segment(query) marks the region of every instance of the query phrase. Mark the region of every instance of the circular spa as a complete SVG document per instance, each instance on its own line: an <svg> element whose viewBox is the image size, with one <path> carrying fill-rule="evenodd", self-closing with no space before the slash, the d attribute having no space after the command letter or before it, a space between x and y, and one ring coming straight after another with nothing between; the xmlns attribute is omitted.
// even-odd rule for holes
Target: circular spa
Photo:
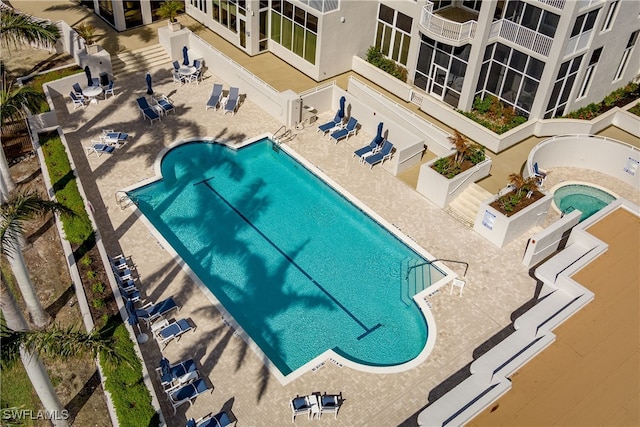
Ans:
<svg viewBox="0 0 640 427"><path fill-rule="evenodd" d="M553 188L553 205L561 214L568 213L574 210L580 210L582 213L580 221L583 221L591 216L615 200L616 196L601 188L599 188L587 183L573 182L571 183L564 183Z"/></svg>

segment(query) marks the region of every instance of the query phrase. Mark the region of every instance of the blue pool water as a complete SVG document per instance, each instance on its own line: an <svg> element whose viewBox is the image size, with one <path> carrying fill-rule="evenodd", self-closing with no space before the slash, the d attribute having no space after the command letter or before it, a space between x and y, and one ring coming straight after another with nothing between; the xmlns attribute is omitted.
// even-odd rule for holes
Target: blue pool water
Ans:
<svg viewBox="0 0 640 427"><path fill-rule="evenodd" d="M615 200L615 197L603 190L586 185L576 184L570 184L558 188L554 193L554 202L561 212L569 212L576 209L582 212L580 221L583 221L591 216Z"/></svg>
<svg viewBox="0 0 640 427"><path fill-rule="evenodd" d="M274 151L270 140L265 139L235 151L220 144L188 143L170 150L161 162L163 179L129 192L130 198L283 374L288 374L328 349L359 363L375 366L397 365L415 358L425 346L428 330L425 318L407 294L407 265L424 262L423 258L282 150ZM434 283L445 275L431 265L423 271Z"/></svg>

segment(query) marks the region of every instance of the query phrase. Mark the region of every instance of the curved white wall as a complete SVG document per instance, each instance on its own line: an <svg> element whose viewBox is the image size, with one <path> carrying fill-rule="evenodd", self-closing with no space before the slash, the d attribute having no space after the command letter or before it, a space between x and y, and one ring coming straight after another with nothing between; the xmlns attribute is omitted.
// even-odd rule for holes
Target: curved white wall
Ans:
<svg viewBox="0 0 640 427"><path fill-rule="evenodd" d="M576 167L598 171L619 179L635 188L640 190L640 149L617 140L591 135L566 135L550 138L540 143L531 150L528 159L527 171L529 176L533 174L533 166L536 161L541 169L546 169L556 167Z"/></svg>

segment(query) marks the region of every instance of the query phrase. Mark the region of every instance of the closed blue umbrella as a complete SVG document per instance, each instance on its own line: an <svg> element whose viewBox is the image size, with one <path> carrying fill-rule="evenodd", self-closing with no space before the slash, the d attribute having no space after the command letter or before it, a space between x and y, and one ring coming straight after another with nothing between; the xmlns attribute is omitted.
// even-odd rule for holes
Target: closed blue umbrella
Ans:
<svg viewBox="0 0 640 427"><path fill-rule="evenodd" d="M90 66L85 66L84 70L87 77L88 82L88 86L92 86L93 82L91 71L89 67Z"/></svg>
<svg viewBox="0 0 640 427"><path fill-rule="evenodd" d="M146 75L147 91L147 95L151 95L153 94L152 83L152 78L149 72Z"/></svg>
<svg viewBox="0 0 640 427"><path fill-rule="evenodd" d="M380 122L377 129L377 133L375 139L376 143L379 144L383 141L382 130L383 132L383 122Z"/></svg>
<svg viewBox="0 0 640 427"><path fill-rule="evenodd" d="M346 98L343 96L339 99L340 107L338 111L338 115L341 119L344 118L345 114L345 106Z"/></svg>
<svg viewBox="0 0 640 427"><path fill-rule="evenodd" d="M188 50L187 46L184 46L183 49L183 65L189 65Z"/></svg>
<svg viewBox="0 0 640 427"><path fill-rule="evenodd" d="M173 380L171 373L171 369L169 360L164 357L163 357L160 362L161 378L163 382L169 382Z"/></svg>
<svg viewBox="0 0 640 427"><path fill-rule="evenodd" d="M127 299L125 305L128 315L128 320L127 318L128 323L132 326L134 325L138 325L139 320L134 305L133 301L131 299Z"/></svg>

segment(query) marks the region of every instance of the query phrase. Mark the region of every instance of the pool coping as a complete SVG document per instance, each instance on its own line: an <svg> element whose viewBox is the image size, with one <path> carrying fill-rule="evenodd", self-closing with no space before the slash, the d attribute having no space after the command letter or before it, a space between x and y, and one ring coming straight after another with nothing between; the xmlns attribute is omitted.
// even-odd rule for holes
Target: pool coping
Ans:
<svg viewBox="0 0 640 427"><path fill-rule="evenodd" d="M330 362L341 368L345 366L362 372L378 374L388 374L404 372L412 369L424 363L435 347L437 336L437 328L434 316L426 298L445 286L458 276L455 272L439 261L409 236L405 234L396 226L386 220L333 180L320 168L306 159L285 143L273 142L302 165L379 224L406 245L425 259L433 261L433 265L444 273L444 277L412 297L426 321L428 333L425 345L416 357L406 362L391 366L374 366L358 363L344 357L332 350L328 349L285 376L233 317L190 267L134 203L129 203L130 208L173 259L194 282L216 309L220 312L224 323L234 330L233 334L241 338L258 357L283 386L288 384L308 372L313 372ZM157 155L153 167L155 176L135 183L119 190L125 193L163 179L161 168L163 158L171 150L186 143L205 142L224 145L229 148L237 150L268 138L273 140L273 133L264 133L245 140L239 143L235 143L209 136L180 139L161 149Z"/></svg>

